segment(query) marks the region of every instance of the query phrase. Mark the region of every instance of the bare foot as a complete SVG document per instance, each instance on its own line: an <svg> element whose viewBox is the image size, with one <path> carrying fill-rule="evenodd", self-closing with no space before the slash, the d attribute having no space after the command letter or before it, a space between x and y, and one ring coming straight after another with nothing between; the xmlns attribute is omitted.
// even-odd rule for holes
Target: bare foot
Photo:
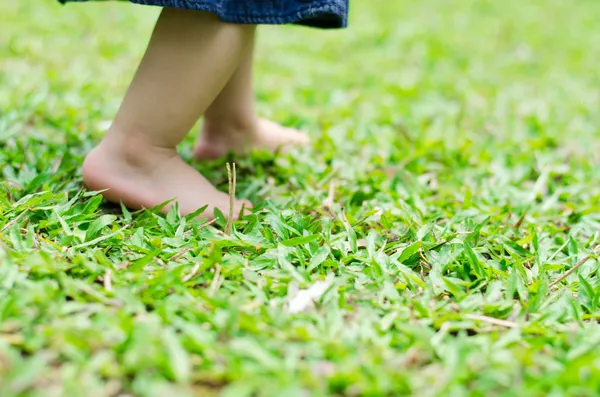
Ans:
<svg viewBox="0 0 600 397"><path fill-rule="evenodd" d="M199 160L206 159L214 159L222 157L230 153L244 154L253 149L262 149L274 152L288 148L292 146L302 146L309 143L309 139L307 135L295 129L282 126L269 120L260 119L248 126L230 125L216 125L205 121L200 138L194 153L194 157Z"/></svg>
<svg viewBox="0 0 600 397"><path fill-rule="evenodd" d="M174 149L141 147L137 144L125 145L104 141L86 157L82 170L84 183L90 189L96 191L106 190L102 195L109 201L123 204L132 209L151 208L170 200L176 201L182 214L190 214L207 205L207 209L201 214L202 218L213 219L214 208L218 208L226 217L229 212L229 195L219 191L207 180L193 168L183 161ZM250 202L236 200L233 219L237 219L243 207L250 208ZM162 210L167 212L172 203Z"/></svg>

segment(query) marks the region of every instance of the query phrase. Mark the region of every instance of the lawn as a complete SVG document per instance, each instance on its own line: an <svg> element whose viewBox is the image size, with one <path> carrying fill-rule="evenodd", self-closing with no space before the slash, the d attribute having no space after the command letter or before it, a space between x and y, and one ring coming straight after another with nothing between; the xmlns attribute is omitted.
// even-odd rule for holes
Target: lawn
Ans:
<svg viewBox="0 0 600 397"><path fill-rule="evenodd" d="M236 223L231 234L225 233L224 220L208 226L201 220L153 211L133 212L103 203L99 195L84 191L79 171L83 157L101 137L116 110L143 50L159 10L115 2L62 6L51 0L0 1L0 390L0 396L86 397L123 396L479 396L597 396L600 392L600 274L597 256L600 251L600 29L600 2L589 0L422 0L354 0L349 30L323 32L300 27L261 27L256 80L260 114L311 133L312 147L276 156L263 153L194 165L223 190L228 190L226 162L237 162L237 194L258 203L257 212ZM190 160L194 133L180 150Z"/></svg>

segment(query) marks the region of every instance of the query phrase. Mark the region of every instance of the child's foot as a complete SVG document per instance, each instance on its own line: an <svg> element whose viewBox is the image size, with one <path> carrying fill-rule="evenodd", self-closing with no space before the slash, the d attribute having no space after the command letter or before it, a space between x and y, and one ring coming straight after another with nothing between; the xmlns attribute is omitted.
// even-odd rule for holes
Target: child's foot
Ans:
<svg viewBox="0 0 600 397"><path fill-rule="evenodd" d="M223 124L217 124L205 121L194 155L195 159L214 159L222 157L230 153L244 154L253 149L262 149L275 152L294 146L302 146L310 143L307 135L295 129L282 126L269 120L260 119L247 125Z"/></svg>
<svg viewBox="0 0 600 397"><path fill-rule="evenodd" d="M177 201L181 214L186 215L208 205L201 218L213 219L214 208L218 208L226 217L229 212L229 195L219 191L207 180L193 168L183 161L174 149L158 148L149 148L139 144L116 144L112 142L104 141L86 157L83 167L83 180L88 188L95 191L107 190L102 195L109 201L123 204L132 209L151 208L170 200ZM236 220L243 207L250 208L250 202L236 200L233 215ZM168 211L171 204L162 211Z"/></svg>

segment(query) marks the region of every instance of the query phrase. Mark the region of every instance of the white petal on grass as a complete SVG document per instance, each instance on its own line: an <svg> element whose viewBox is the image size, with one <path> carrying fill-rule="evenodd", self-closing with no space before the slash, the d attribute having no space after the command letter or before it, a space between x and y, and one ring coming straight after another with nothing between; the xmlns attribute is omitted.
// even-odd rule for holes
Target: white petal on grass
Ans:
<svg viewBox="0 0 600 397"><path fill-rule="evenodd" d="M97 125L98 130L103 132L108 130L111 126L112 125L112 121L110 120L105 120L98 122Z"/></svg>
<svg viewBox="0 0 600 397"><path fill-rule="evenodd" d="M318 299L324 294L331 284L331 282L319 281L306 290L299 290L295 296L290 300L288 307L288 311L291 313L298 313L303 311L307 309L314 301Z"/></svg>

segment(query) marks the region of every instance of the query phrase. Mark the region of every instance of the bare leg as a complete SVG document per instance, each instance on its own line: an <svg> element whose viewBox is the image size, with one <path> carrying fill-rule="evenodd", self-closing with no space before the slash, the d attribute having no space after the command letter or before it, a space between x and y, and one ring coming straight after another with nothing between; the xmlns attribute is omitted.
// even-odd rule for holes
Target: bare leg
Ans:
<svg viewBox="0 0 600 397"><path fill-rule="evenodd" d="M131 208L150 208L169 200L176 200L182 213L186 214L208 205L203 217L211 218L215 207L227 214L229 199L227 195L217 190L201 175L179 157L175 147L186 135L200 116L211 104L233 75L252 42L255 26L227 24L220 21L211 14L195 11L165 8L158 21L146 53L126 95L114 122L103 141L86 158L83 168L83 179L88 188L95 190L108 190L103 194L109 201L122 202ZM244 203L238 202L236 208L236 214Z"/></svg>
<svg viewBox="0 0 600 397"><path fill-rule="evenodd" d="M256 114L254 93L252 81L254 40L253 36L252 44L246 48L240 65L221 93L217 97L204 114L204 123L198 144L195 151L195 155L197 159L218 158L230 152L243 153L253 148L259 148L274 151L292 145L303 145L308 143L308 136L294 129L284 127L270 121L261 119Z"/></svg>

